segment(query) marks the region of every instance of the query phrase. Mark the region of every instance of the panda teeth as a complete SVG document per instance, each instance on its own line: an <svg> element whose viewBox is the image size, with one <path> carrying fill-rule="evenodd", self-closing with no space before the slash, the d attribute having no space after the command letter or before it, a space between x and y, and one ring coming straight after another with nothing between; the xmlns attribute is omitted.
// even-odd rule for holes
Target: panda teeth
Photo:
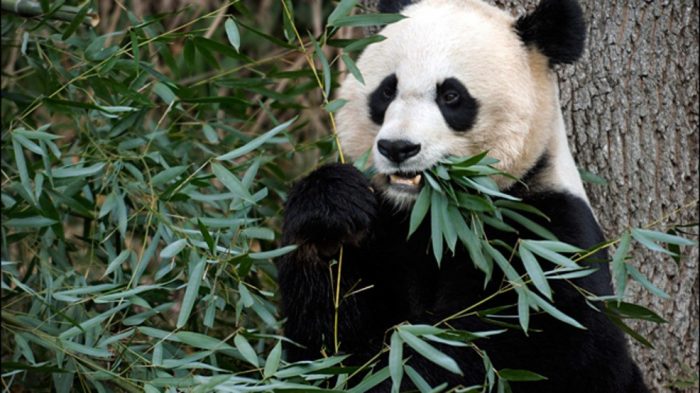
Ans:
<svg viewBox="0 0 700 393"><path fill-rule="evenodd" d="M413 177L409 178L396 175L391 175L389 176L391 184L399 184L413 187L418 186L421 180L422 176L421 174L418 174Z"/></svg>

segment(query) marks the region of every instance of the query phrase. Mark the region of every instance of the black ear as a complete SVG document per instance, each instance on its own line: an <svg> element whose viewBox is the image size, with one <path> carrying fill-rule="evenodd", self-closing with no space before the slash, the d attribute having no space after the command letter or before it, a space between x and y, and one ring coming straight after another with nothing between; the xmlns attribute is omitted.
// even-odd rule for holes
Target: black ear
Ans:
<svg viewBox="0 0 700 393"><path fill-rule="evenodd" d="M409 5L415 1L412 0L380 0L377 8L379 12L384 13L399 13L405 6Z"/></svg>
<svg viewBox="0 0 700 393"><path fill-rule="evenodd" d="M577 60L583 53L586 31L582 10L576 0L542 0L533 12L519 18L516 23L515 27L522 40L528 45L534 45L545 55L549 58L550 65L563 63L570 64Z"/></svg>

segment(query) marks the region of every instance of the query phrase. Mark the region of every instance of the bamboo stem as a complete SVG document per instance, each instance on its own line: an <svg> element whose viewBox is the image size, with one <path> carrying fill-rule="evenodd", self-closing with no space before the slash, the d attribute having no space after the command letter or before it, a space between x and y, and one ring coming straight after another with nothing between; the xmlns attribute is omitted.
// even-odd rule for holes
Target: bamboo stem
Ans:
<svg viewBox="0 0 700 393"><path fill-rule="evenodd" d="M12 12L25 17L33 17L43 15L44 13L39 3L31 0L1 0L1 6L2 10ZM74 6L62 5L49 17L52 19L67 21L72 21L77 15L81 8ZM100 23L100 18L98 14L94 12L88 12L85 16L82 22L94 28Z"/></svg>

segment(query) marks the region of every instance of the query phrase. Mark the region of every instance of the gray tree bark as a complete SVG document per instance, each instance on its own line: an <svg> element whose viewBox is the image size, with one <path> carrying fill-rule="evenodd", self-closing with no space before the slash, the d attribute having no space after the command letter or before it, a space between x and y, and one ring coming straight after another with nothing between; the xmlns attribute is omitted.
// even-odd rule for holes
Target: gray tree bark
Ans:
<svg viewBox="0 0 700 393"><path fill-rule="evenodd" d="M559 68L562 106L572 149L579 166L609 180L607 185L586 185L593 208L608 238L617 238L626 228L644 226L665 218L655 229L663 229L666 224L698 223L698 159L699 155L698 121L700 110L698 102L698 23L699 9L697 0L659 1L581 1L588 25L587 52L577 64ZM631 301L657 311L669 323L631 322L632 327L646 337L656 347L651 350L630 339L632 354L642 369L650 389L657 392L695 392L698 388L699 301L698 246L686 249L680 262L638 248L633 251L633 264L656 285L672 296L667 301L650 294L638 285L632 283L628 293ZM532 9L540 0L487 0L518 15ZM365 4L372 6L377 0L366 0Z"/></svg>

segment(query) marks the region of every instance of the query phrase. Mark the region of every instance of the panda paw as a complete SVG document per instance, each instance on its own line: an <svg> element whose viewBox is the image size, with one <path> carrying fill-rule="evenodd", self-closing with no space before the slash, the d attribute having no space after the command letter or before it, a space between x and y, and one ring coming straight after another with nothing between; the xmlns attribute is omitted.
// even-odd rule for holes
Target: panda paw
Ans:
<svg viewBox="0 0 700 393"><path fill-rule="evenodd" d="M319 168L296 184L291 191L285 207L283 230L284 240L289 243L314 245L321 254L332 254L344 243L357 245L368 234L376 215L377 203L369 182L361 172L350 164L330 164Z"/></svg>

